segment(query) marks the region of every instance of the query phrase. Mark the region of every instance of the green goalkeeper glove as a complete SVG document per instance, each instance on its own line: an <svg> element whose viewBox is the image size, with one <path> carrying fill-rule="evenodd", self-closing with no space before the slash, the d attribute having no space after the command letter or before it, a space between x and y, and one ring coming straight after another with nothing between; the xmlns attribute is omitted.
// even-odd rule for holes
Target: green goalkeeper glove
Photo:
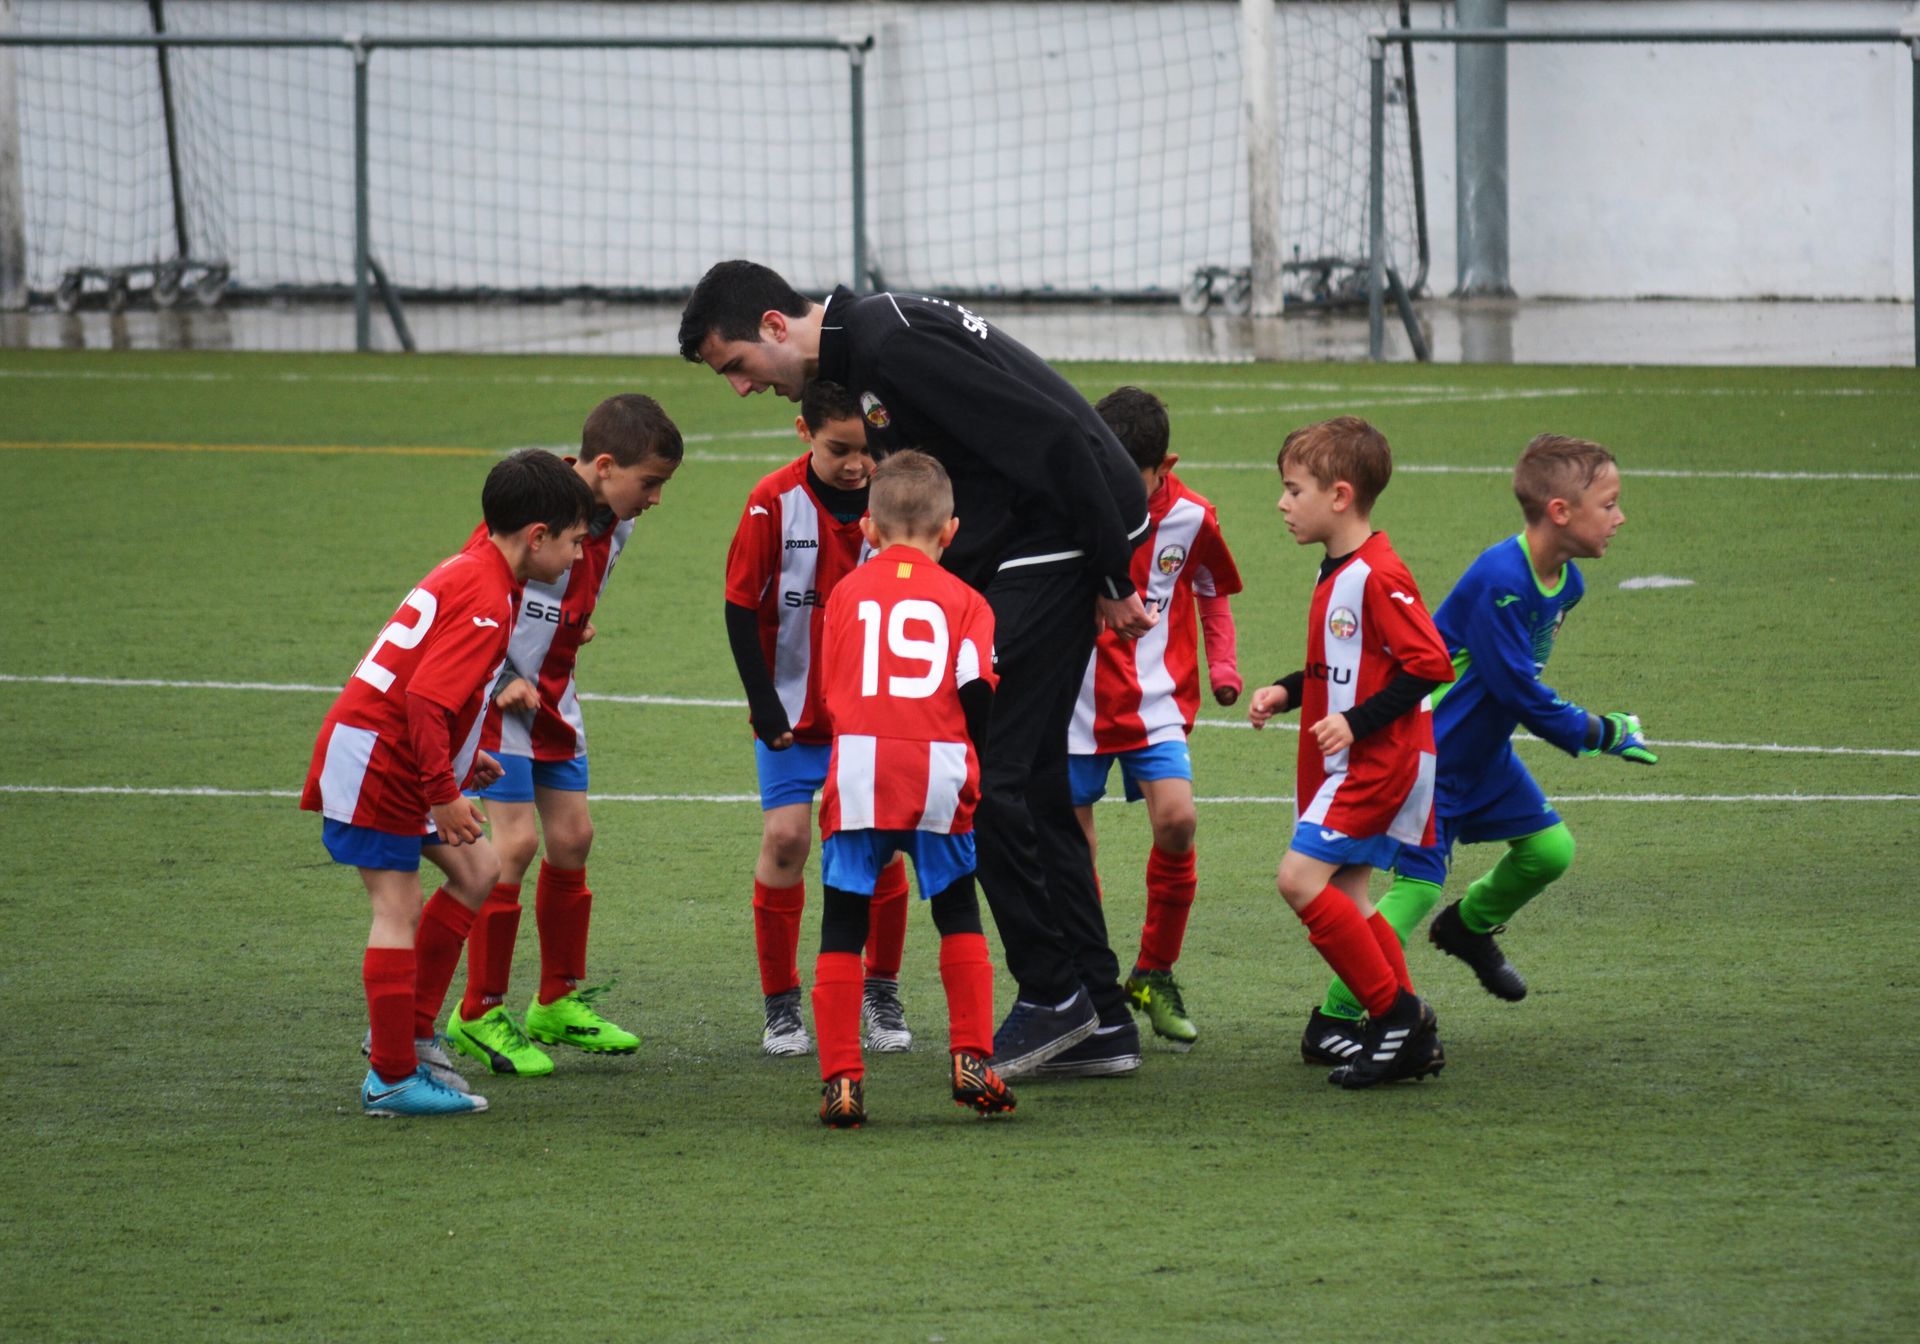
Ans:
<svg viewBox="0 0 1920 1344"><path fill-rule="evenodd" d="M1599 716L1600 740L1595 752L1615 755L1634 763L1652 765L1658 762L1658 756L1648 748L1642 735L1642 727L1638 717L1629 713L1614 712Z"/></svg>

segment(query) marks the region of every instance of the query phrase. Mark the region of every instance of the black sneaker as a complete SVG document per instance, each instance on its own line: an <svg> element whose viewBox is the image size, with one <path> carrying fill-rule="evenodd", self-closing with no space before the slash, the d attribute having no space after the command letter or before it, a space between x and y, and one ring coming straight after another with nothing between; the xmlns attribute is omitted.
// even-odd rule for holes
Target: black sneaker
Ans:
<svg viewBox="0 0 1920 1344"><path fill-rule="evenodd" d="M1526 996L1528 985L1502 952L1492 934L1506 931L1504 924L1487 933L1476 933L1466 928L1459 914L1460 902L1456 901L1443 909L1430 925L1429 940L1438 949L1467 963L1487 991L1505 1001L1518 1002Z"/></svg>
<svg viewBox="0 0 1920 1344"><path fill-rule="evenodd" d="M1137 1026L1129 1019L1110 1025L1102 1025L1076 1045L1039 1064L1034 1070L1034 1076L1041 1078L1100 1077L1128 1074L1138 1069L1142 1062L1141 1038Z"/></svg>
<svg viewBox="0 0 1920 1344"><path fill-rule="evenodd" d="M1350 1062L1331 1069L1327 1081L1351 1091L1402 1079L1417 1079L1438 1072L1445 1060L1436 1043L1437 1020L1431 1007L1411 992L1400 990L1389 1013L1368 1021L1361 1052Z"/></svg>
<svg viewBox="0 0 1920 1344"><path fill-rule="evenodd" d="M1300 1046L1302 1059L1305 1063L1338 1066L1349 1062L1362 1050L1365 1025L1363 1020L1334 1017L1314 1008L1303 1033Z"/></svg>
<svg viewBox="0 0 1920 1344"><path fill-rule="evenodd" d="M1039 1064L1075 1046L1099 1027L1099 1016L1083 986L1059 1009L1018 999L994 1034L992 1066L1001 1078L1008 1079L1031 1075Z"/></svg>

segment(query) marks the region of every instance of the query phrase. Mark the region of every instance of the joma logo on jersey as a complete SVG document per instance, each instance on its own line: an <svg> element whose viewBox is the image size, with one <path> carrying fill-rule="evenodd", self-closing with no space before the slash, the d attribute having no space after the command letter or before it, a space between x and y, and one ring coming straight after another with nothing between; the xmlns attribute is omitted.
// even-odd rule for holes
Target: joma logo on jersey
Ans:
<svg viewBox="0 0 1920 1344"><path fill-rule="evenodd" d="M1349 667L1336 667L1323 663L1308 663L1305 669L1305 675L1314 679L1326 681L1339 685L1350 685L1353 679L1353 669Z"/></svg>
<svg viewBox="0 0 1920 1344"><path fill-rule="evenodd" d="M1341 639L1351 638L1357 630L1357 617L1353 611L1342 606L1331 611L1328 616L1328 630L1335 637Z"/></svg>
<svg viewBox="0 0 1920 1344"><path fill-rule="evenodd" d="M800 538L785 538L785 549L789 551L803 549L817 549L818 542L814 539Z"/></svg>
<svg viewBox="0 0 1920 1344"><path fill-rule="evenodd" d="M523 619L540 620L570 628L577 628L583 625L585 618L577 614L571 616L565 613L561 605L527 598L523 605L522 613Z"/></svg>
<svg viewBox="0 0 1920 1344"><path fill-rule="evenodd" d="M1156 559L1156 567L1162 575L1174 575L1184 563L1187 555L1185 548L1176 544L1171 544L1161 550Z"/></svg>
<svg viewBox="0 0 1920 1344"><path fill-rule="evenodd" d="M814 607L822 605L822 599L819 593L813 590L803 591L783 591L782 596L783 605L791 608Z"/></svg>

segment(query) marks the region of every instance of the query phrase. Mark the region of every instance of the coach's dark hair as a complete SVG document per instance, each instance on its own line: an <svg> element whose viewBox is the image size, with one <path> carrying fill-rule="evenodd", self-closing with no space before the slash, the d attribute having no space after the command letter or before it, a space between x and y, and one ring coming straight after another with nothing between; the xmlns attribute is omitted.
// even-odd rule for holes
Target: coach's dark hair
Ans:
<svg viewBox="0 0 1920 1344"><path fill-rule="evenodd" d="M858 400L849 389L829 380L815 379L807 383L803 389L800 405L800 413L809 430L817 433L827 420L863 419Z"/></svg>
<svg viewBox="0 0 1920 1344"><path fill-rule="evenodd" d="M482 495L483 516L491 536L515 534L536 521L545 524L556 533L589 520L595 506L591 490L574 468L552 453L540 448L519 449L496 463L487 476Z"/></svg>
<svg viewBox="0 0 1920 1344"><path fill-rule="evenodd" d="M812 307L811 301L794 290L779 274L764 265L744 260L729 260L714 264L695 286L683 311L678 336L681 355L690 362L701 363L699 348L709 335L716 334L723 340L758 341L761 316L768 311L778 311L789 317L804 317Z"/></svg>
<svg viewBox="0 0 1920 1344"><path fill-rule="evenodd" d="M1540 522L1554 497L1575 504L1608 465L1616 465L1612 452L1594 441L1544 432L1531 441L1517 463L1512 487L1528 524Z"/></svg>
<svg viewBox="0 0 1920 1344"><path fill-rule="evenodd" d="M874 469L868 496L869 512L875 526L892 541L906 538L925 539L935 537L953 515L953 496L950 478L943 465L931 455L911 449L891 452Z"/></svg>
<svg viewBox="0 0 1920 1344"><path fill-rule="evenodd" d="M601 402L589 415L583 427L580 461L591 462L602 456L611 456L619 467L630 467L650 457L677 464L683 459L684 449L681 433L656 400L643 394L630 393L617 395Z"/></svg>
<svg viewBox="0 0 1920 1344"><path fill-rule="evenodd" d="M1146 471L1156 467L1167 457L1170 441L1169 420L1165 405L1157 396L1135 386L1122 386L1100 400L1094 408L1140 469Z"/></svg>

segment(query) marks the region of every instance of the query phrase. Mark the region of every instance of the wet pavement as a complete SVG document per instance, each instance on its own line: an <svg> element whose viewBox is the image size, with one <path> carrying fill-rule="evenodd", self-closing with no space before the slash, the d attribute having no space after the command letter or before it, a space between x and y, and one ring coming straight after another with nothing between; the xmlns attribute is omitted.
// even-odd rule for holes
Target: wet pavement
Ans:
<svg viewBox="0 0 1920 1344"><path fill-rule="evenodd" d="M1436 300L1419 303L1419 318L1436 363L1912 366L1915 362L1915 309L1911 303L1643 300ZM1275 319L1185 314L1172 304L1020 304L981 299L971 305L1050 359L1199 362L1365 360L1368 328L1364 311L1311 312ZM353 313L346 303L231 302L205 309L0 313L0 348L187 350L337 351L354 348ZM430 352L661 355L675 353L679 305L570 300L550 303L417 303L405 312L418 349ZM1406 335L1390 312L1386 358L1401 363L1412 358ZM400 348L384 313L375 311L375 348Z"/></svg>

